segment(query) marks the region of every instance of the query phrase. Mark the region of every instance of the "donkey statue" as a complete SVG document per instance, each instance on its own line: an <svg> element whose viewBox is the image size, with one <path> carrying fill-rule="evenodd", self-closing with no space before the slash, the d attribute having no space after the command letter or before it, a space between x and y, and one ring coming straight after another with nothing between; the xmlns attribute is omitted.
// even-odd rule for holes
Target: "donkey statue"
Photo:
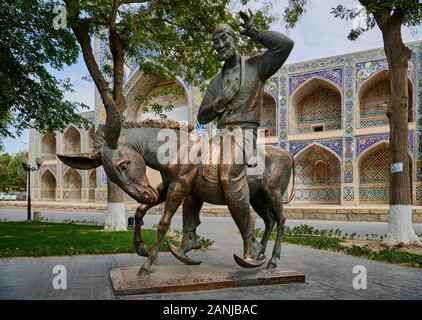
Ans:
<svg viewBox="0 0 422 320"><path fill-rule="evenodd" d="M169 161L164 164L156 157L165 142L160 135L163 129L174 131L176 138L171 142L177 145L176 157L179 157L184 145L179 124L166 120L148 120L138 123L122 123L119 118L111 124L112 118L107 116L106 125L113 128L112 134L100 126L94 135L94 150L85 154L76 154L58 155L59 159L69 166L80 169L91 169L102 165L109 179L118 185L128 194L140 203L135 215L134 245L139 256L148 256L138 274L149 274L152 266L156 261L160 245L169 228L172 218L179 206L183 203L183 238L180 246L176 247L168 241L169 249L176 258L187 264L199 264L200 262L190 259L186 254L189 250L201 248L195 232L199 222L199 214L204 202L220 205L225 205L224 194L218 179L210 179L204 176L206 171L203 163L182 163L178 161ZM251 206L265 222L265 230L261 243L257 242L251 255L241 257L234 255L235 260L241 267L252 268L262 266L267 260L265 256L266 246L273 228L277 224L277 234L271 258L266 268L276 268L280 253L285 220L283 216L283 196L289 183L294 165L294 160L288 152L272 146L265 146L265 165L263 173L257 176L248 176ZM156 239L150 253L142 241L140 230L142 219L147 210L165 201L164 210L159 223ZM159 171L163 182L155 189L150 186L146 173L146 166ZM188 141L187 145L192 148L206 138L196 136Z"/></svg>

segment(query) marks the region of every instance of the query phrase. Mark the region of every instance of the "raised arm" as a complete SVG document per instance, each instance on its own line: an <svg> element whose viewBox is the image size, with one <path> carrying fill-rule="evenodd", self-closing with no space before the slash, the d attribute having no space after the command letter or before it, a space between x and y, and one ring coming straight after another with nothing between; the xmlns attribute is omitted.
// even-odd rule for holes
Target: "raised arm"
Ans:
<svg viewBox="0 0 422 320"><path fill-rule="evenodd" d="M256 63L258 70L258 74L261 80L265 81L270 77L277 72L277 71L285 62L293 49L294 43L290 38L278 32L272 31L261 31L255 28L252 23L253 15L251 11L249 16L246 12L239 12L244 22L241 26L244 28L240 32L240 33L249 37L254 41L269 49L264 53L256 57L255 63Z"/></svg>

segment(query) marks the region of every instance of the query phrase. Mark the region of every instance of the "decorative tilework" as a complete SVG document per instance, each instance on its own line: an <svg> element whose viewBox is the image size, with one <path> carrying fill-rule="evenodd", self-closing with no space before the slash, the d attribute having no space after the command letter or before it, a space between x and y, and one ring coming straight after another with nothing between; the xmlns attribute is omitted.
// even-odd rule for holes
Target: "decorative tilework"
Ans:
<svg viewBox="0 0 422 320"><path fill-rule="evenodd" d="M279 80L279 136L279 147L283 149L287 149L287 93L287 84L288 86L287 78L283 77L282 76Z"/></svg>
<svg viewBox="0 0 422 320"><path fill-rule="evenodd" d="M298 186L302 185L325 184L339 184L341 179L341 173L340 175L341 166L340 161L330 152L318 145L313 145L295 159L296 173L295 181ZM327 167L324 181L315 181L317 174L315 174L315 166L319 163L324 163Z"/></svg>
<svg viewBox="0 0 422 320"><path fill-rule="evenodd" d="M298 113L299 115L298 124L311 123L318 123L333 120L340 123L341 119L341 98L339 94L334 93L330 90L324 88L320 88L309 95L298 107Z"/></svg>
<svg viewBox="0 0 422 320"><path fill-rule="evenodd" d="M31 179L32 181L32 186L30 187L37 188L39 184L39 176L40 178L39 172L34 172L32 173L31 173L33 178Z"/></svg>
<svg viewBox="0 0 422 320"><path fill-rule="evenodd" d="M389 186L385 185L383 186L371 186L367 187L361 186L359 189L359 199L361 203L364 202L384 203L388 203L390 194L390 191Z"/></svg>
<svg viewBox="0 0 422 320"><path fill-rule="evenodd" d="M408 146L408 150L410 154L414 155L415 151L415 138L414 140L415 132L412 130L409 131Z"/></svg>
<svg viewBox="0 0 422 320"><path fill-rule="evenodd" d="M354 70L352 61L347 61L347 64L345 68L345 80L344 89L346 93L345 95L344 126L345 130L344 145L344 170L343 175L344 179L344 183L353 183L354 175L354 140L353 136L354 120L354 84L353 80ZM346 190L344 190L344 195L343 199L346 201L354 201L354 190L348 192L346 197Z"/></svg>
<svg viewBox="0 0 422 320"><path fill-rule="evenodd" d="M369 128L378 126L382 126L389 125L389 121L388 118L384 118L382 119L362 119L360 123L360 127L363 128Z"/></svg>
<svg viewBox="0 0 422 320"><path fill-rule="evenodd" d="M380 59L369 61L360 62L356 64L356 88L359 88L361 84L372 76L380 71L389 69L388 63L386 58L382 58L384 59ZM415 83L416 75L416 56L417 55L413 54L411 59L408 64L408 75L411 80Z"/></svg>
<svg viewBox="0 0 422 320"><path fill-rule="evenodd" d="M417 71L418 69L417 76L417 80L416 84L417 95L416 93L417 101L416 106L417 110L416 117L417 122L416 125L417 136L416 143L417 152L416 155L416 181L422 181L422 45L419 43L419 51L417 54L416 65Z"/></svg>
<svg viewBox="0 0 422 320"><path fill-rule="evenodd" d="M338 66L344 65L348 59L347 56L338 56L336 57L332 57L306 62L292 64L284 67L281 69L290 72L288 73L308 72L311 70L319 70L323 69L332 68Z"/></svg>
<svg viewBox="0 0 422 320"><path fill-rule="evenodd" d="M56 150L56 140L55 135L49 132L48 132L42 137L41 142L41 154L44 155L53 155L55 158Z"/></svg>
<svg viewBox="0 0 422 320"><path fill-rule="evenodd" d="M353 160L354 154L353 145L354 139L351 137L345 137L345 153L344 157L345 159L344 178L344 182L347 183L352 183L353 181Z"/></svg>
<svg viewBox="0 0 422 320"><path fill-rule="evenodd" d="M101 184L103 185L107 185L108 179L107 175L104 170L102 166L101 168Z"/></svg>
<svg viewBox="0 0 422 320"><path fill-rule="evenodd" d="M384 148L374 152L369 155L362 161L360 171L360 184L377 183L382 183L389 182L390 174L390 160L391 156L390 152L388 148Z"/></svg>
<svg viewBox="0 0 422 320"><path fill-rule="evenodd" d="M359 168L360 178L359 194L361 202L388 203L390 192L390 161L391 155L388 147L384 147L368 154L362 161Z"/></svg>
<svg viewBox="0 0 422 320"><path fill-rule="evenodd" d="M387 134L381 134L383 135L369 136L361 136L356 138L356 144L357 156L358 156L364 151L373 145L379 142L380 141L389 141L389 135Z"/></svg>
<svg viewBox="0 0 422 320"><path fill-rule="evenodd" d="M381 141L385 141L388 142L389 140L389 134L380 134L382 135L360 136L356 138L356 143L357 157L361 154L366 150L375 144ZM409 131L408 148L410 154L414 154L414 131Z"/></svg>
<svg viewBox="0 0 422 320"><path fill-rule="evenodd" d="M356 64L356 87L359 88L361 84L375 74L382 70L388 69L388 63L386 59L381 59L377 60L362 62Z"/></svg>
<svg viewBox="0 0 422 320"><path fill-rule="evenodd" d="M289 89L290 95L302 84L308 80L314 77L319 77L327 79L341 87L343 82L343 68L335 68L333 69L324 70L308 73L304 73L293 75L289 78Z"/></svg>
<svg viewBox="0 0 422 320"><path fill-rule="evenodd" d="M291 155L292 154L295 155L300 151L312 143L312 141L302 141L298 142L290 142L289 146Z"/></svg>
<svg viewBox="0 0 422 320"><path fill-rule="evenodd" d="M277 134L277 122L276 124L277 111L276 100L271 97L272 96L266 95L265 94L263 101L263 105L261 111L261 117L260 128L263 129L268 130L268 136L276 136Z"/></svg>
<svg viewBox="0 0 422 320"><path fill-rule="evenodd" d="M64 133L62 138L63 148L64 153L77 153L81 152L81 135L79 131L73 126L69 126Z"/></svg>
<svg viewBox="0 0 422 320"><path fill-rule="evenodd" d="M291 142L290 145L290 152L294 155L295 155L300 151L309 145L313 143L320 144L324 146L325 146L333 151L341 158L342 158L343 148L343 142L341 138L337 139L321 140L309 141Z"/></svg>
<svg viewBox="0 0 422 320"><path fill-rule="evenodd" d="M368 105L366 106L361 108L360 112L360 116L363 117L370 117L379 116L381 115L386 116L388 109L388 104L386 103L379 103L377 104L372 105Z"/></svg>
<svg viewBox="0 0 422 320"><path fill-rule="evenodd" d="M343 190L343 197L344 201L354 201L354 187L344 187Z"/></svg>
<svg viewBox="0 0 422 320"><path fill-rule="evenodd" d="M107 190L100 190L96 191L96 201L101 201L99 202L106 201L107 201Z"/></svg>
<svg viewBox="0 0 422 320"><path fill-rule="evenodd" d="M267 83L265 90L266 91L270 93L276 100L277 102L278 98L278 92L279 94L278 86L278 77L272 77Z"/></svg>
<svg viewBox="0 0 422 320"><path fill-rule="evenodd" d="M48 164L50 165L42 165L40 172L40 176L42 176L43 175L45 171L49 170L55 175L53 176L57 176L57 166L53 164Z"/></svg>
<svg viewBox="0 0 422 320"><path fill-rule="evenodd" d="M206 125L202 124L199 123L197 119L195 120L196 122L196 134L200 136L207 136L207 129Z"/></svg>
<svg viewBox="0 0 422 320"><path fill-rule="evenodd" d="M322 202L335 204L339 202L340 196L340 189L296 189L294 196L294 201L307 202L314 202L320 203Z"/></svg>
<svg viewBox="0 0 422 320"><path fill-rule="evenodd" d="M416 188L416 200L421 201L422 199L422 185L418 185Z"/></svg>
<svg viewBox="0 0 422 320"><path fill-rule="evenodd" d="M416 163L416 181L422 181L422 160L417 160Z"/></svg>
<svg viewBox="0 0 422 320"><path fill-rule="evenodd" d="M76 169L72 168L68 169L70 170L67 170L63 177L63 188L73 189L76 188L81 188L82 186L82 179L80 174Z"/></svg>
<svg viewBox="0 0 422 320"><path fill-rule="evenodd" d="M55 189L56 187L56 178L54 174L49 170L44 170L41 175L41 179L40 188L43 189Z"/></svg>

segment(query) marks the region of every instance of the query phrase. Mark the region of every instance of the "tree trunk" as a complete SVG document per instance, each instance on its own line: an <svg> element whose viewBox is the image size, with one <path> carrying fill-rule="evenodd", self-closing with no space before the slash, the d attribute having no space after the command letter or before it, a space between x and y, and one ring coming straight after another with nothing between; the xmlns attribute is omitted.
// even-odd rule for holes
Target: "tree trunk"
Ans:
<svg viewBox="0 0 422 320"><path fill-rule="evenodd" d="M412 223L412 211L411 200L412 189L408 148L408 137L409 133L408 126L408 85L407 74L408 62L411 57L411 50L404 45L401 35L401 24L390 23L380 30L383 30L384 46L389 65L391 94L390 107L388 113L390 128L390 140L391 162L392 166L399 164L396 167L404 169L391 173L390 182L390 192L389 215L388 230L385 242L390 245L395 245L401 243L407 244L414 243L421 243L414 231Z"/></svg>
<svg viewBox="0 0 422 320"><path fill-rule="evenodd" d="M126 231L127 227L125 210L124 199L124 193L122 189L111 181L108 181L107 185L108 187L108 204L107 213L104 230L115 231Z"/></svg>

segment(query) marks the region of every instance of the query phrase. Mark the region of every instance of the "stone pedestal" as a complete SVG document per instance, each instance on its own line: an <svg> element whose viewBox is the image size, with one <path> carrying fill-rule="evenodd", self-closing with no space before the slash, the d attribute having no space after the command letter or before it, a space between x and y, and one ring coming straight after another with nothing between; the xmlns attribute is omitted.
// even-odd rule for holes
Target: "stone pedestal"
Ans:
<svg viewBox="0 0 422 320"><path fill-rule="evenodd" d="M305 283L305 275L295 270L279 269L244 269L234 266L217 265L181 266L156 266L150 276L138 276L137 273L140 267L131 267L115 269L110 272L110 277L115 295L126 295L145 294L190 291L209 290L238 287L292 283Z"/></svg>

